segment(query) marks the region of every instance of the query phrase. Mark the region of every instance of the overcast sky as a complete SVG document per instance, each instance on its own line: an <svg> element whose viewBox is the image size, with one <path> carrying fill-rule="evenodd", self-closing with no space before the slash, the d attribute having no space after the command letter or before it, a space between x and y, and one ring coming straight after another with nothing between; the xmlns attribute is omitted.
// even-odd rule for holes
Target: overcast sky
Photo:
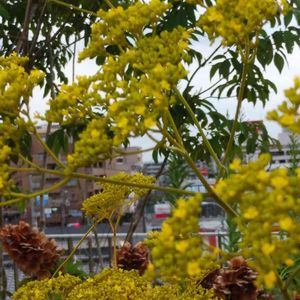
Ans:
<svg viewBox="0 0 300 300"><path fill-rule="evenodd" d="M286 65L280 75L278 71L274 66L269 67L265 72L266 78L274 82L278 90L278 94L272 93L269 101L264 108L259 101L255 107L251 104L245 101L242 106L242 110L245 120L265 120L266 112L276 108L284 98L284 90L292 86L294 77L300 74L299 64L300 58L300 52L296 47L293 54L288 56L289 66ZM231 117L234 114L236 105L236 98L229 98L231 99L213 100L213 103L220 113L228 113ZM98 69L98 67L93 60L87 60L79 64L76 62L75 71L75 75L90 75L95 73ZM31 104L32 112L36 111L42 114L46 111L46 100L42 98L42 93L37 88L34 92L33 99ZM194 86L205 87L210 84L208 76L209 72L209 68L205 68L200 71L197 76L195 76L193 83ZM132 141L132 146L141 146L144 148L152 147L153 143L147 138L139 138ZM266 125L271 135L276 138L281 129L276 123L272 122L266 121ZM211 45L207 42L201 44L201 52L208 57L217 45ZM71 82L72 74L72 64L69 63L66 70ZM144 162L151 161L151 155L150 154L143 154L143 158Z"/></svg>

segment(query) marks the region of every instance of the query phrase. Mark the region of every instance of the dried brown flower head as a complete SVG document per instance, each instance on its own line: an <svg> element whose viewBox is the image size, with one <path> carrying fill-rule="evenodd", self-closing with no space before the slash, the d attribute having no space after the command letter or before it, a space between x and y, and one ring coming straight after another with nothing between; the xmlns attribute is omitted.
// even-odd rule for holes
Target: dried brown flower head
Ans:
<svg viewBox="0 0 300 300"><path fill-rule="evenodd" d="M149 262L149 249L144 244L140 242L133 246L128 242L126 242L121 248L117 250L117 267L126 270L131 270L133 269L138 270L140 275L142 275L146 269Z"/></svg>
<svg viewBox="0 0 300 300"><path fill-rule="evenodd" d="M50 276L52 271L57 267L58 260L64 251L57 246L56 242L52 239L50 240L44 233L40 232L36 228L32 228L27 222L20 221L18 225L5 225L0 231L0 238L3 244L3 246L11 258L24 273L30 276L38 279L42 279Z"/></svg>

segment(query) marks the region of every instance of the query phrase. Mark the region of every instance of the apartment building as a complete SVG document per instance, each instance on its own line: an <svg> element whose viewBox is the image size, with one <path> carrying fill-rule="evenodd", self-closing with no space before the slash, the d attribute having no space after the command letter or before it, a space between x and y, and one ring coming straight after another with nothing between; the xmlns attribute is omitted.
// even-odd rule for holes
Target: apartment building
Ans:
<svg viewBox="0 0 300 300"><path fill-rule="evenodd" d="M30 222L34 225L39 222L41 201L43 201L46 224L47 226L56 225L60 225L76 223L83 223L83 216L81 210L82 201L86 198L100 191L101 187L97 184L91 181L83 179L72 179L63 187L50 192L42 197L37 197L26 203L25 211L21 216L16 208L7 208L4 212L4 217L10 221L20 217ZM130 152L135 152L141 148L138 147L129 147L125 149L121 149L124 154L113 159L101 161L96 164L79 170L80 172L100 177L112 175L121 172L132 173L141 171L142 167L142 158L141 154L137 154L129 155ZM35 172L31 173L15 173L14 179L21 191L34 192L41 190L42 186L42 182L44 179L44 188L50 187L57 183L62 179L60 176L52 174L45 174L43 180L43 175ZM43 167L44 153L44 149L36 138L32 138L32 159L35 164ZM46 168L55 170L57 166L54 160L47 154L46 161ZM42 125L37 128L42 139L46 139L46 126ZM62 151L58 156L62 162L66 162L66 156ZM69 139L69 151L72 151L73 143ZM52 126L52 131L58 130L58 126Z"/></svg>

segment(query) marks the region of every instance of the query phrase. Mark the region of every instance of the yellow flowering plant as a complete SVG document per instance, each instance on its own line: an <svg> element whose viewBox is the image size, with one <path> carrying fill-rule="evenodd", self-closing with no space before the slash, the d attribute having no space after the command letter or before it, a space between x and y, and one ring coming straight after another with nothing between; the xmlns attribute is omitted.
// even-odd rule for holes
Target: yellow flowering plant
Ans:
<svg viewBox="0 0 300 300"><path fill-rule="evenodd" d="M44 78L44 73L28 66L28 59L15 54L0 58L0 144L0 207L17 204L61 188L73 179L85 179L101 185L101 191L82 201L82 211L94 222L79 242L50 278L43 281L33 281L19 288L14 294L13 299L167 299L217 299L215 287L221 285L219 276L206 290L201 284L220 269L228 257L242 255L250 266L257 274L255 296L260 289L279 290L283 299L290 300L296 290L291 284L300 271L295 262L300 244L299 233L299 175L289 175L286 169L266 171L271 158L265 153L257 161L244 165L236 157L255 150L243 147L250 139L247 135L256 137L254 142L258 144L257 129L239 121L243 101L266 101L274 84L265 78L261 70L272 62L281 71L283 67L284 46L289 54L299 39L298 28L289 25L297 14L298 1L272 0L160 1L160 0L124 2L105 0L106 6L96 11L90 11L78 6L58 0L48 1L94 17L88 44L79 55L79 60L95 59L99 67L94 75L80 76L71 84L63 83L54 93L55 82L45 115L33 119L30 104L33 90ZM116 235L119 222L126 209L152 190L175 194L179 197L171 217L162 225L161 232L150 234L146 242L151 250L151 261L144 276L140 276L137 272L118 269L116 259ZM118 157L121 145L127 145L130 139L146 135L155 142L152 155L174 153L184 160L205 189L203 194L178 188L157 185L154 178L140 174L120 173L106 178L84 173L84 168L107 159ZM83 282L79 279L60 272L95 226L102 220L108 220L114 236L114 268L105 270ZM238 253L227 253L222 249L205 244L198 232L202 198L210 196L226 213L237 227L241 235L238 245ZM275 111L269 113L269 118L297 133L300 133L298 113L300 80L296 78L294 87L286 91L287 100ZM57 124L67 137L74 140L74 147L64 147L68 152L64 161L51 143L40 136L36 124L41 120ZM54 174L62 179L57 183L33 193L17 190L13 175L18 172L33 174ZM234 118L230 120L217 111L208 100L217 92L218 96L235 94L237 102ZM30 156L30 144L24 137L35 137L56 164L55 169L40 166ZM200 159L214 162L216 169L216 186L212 187L195 162ZM220 79L207 88L193 82L198 71L201 72L211 65L210 78L219 73ZM194 44L204 36L219 45L210 55L198 52ZM295 267L287 279L280 276L280 268ZM265 130L260 146L265 150L270 144L270 139ZM189 65L197 63L197 69L191 74ZM226 291L235 300L233 290ZM279 231L280 237L274 234L274 227ZM265 25L272 32L269 37ZM211 93L204 99L207 92Z"/></svg>

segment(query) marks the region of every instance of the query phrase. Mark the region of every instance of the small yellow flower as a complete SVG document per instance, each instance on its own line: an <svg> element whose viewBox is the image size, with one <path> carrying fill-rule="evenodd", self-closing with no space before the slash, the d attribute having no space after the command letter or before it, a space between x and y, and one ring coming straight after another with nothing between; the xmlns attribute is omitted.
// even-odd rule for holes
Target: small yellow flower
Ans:
<svg viewBox="0 0 300 300"><path fill-rule="evenodd" d="M286 217L282 219L279 222L280 228L283 230L290 230L293 226L293 221L290 217Z"/></svg>
<svg viewBox="0 0 300 300"><path fill-rule="evenodd" d="M287 266L291 266L294 265L295 261L294 263L294 260L289 258L290 259L286 259L285 262L285 263Z"/></svg>
<svg viewBox="0 0 300 300"><path fill-rule="evenodd" d="M274 188L281 189L287 187L289 183L287 179L280 176L276 176L271 179L271 184Z"/></svg>
<svg viewBox="0 0 300 300"><path fill-rule="evenodd" d="M187 271L188 275L191 275L189 276L194 277L202 273L201 272L199 265L197 261L192 261L188 263L187 267Z"/></svg>
<svg viewBox="0 0 300 300"><path fill-rule="evenodd" d="M252 206L248 208L246 212L245 212L243 216L247 219L251 220L252 219L256 218L258 215L259 214L257 209L253 206Z"/></svg>
<svg viewBox="0 0 300 300"><path fill-rule="evenodd" d="M177 242L175 247L177 251L178 251L182 253L184 253L187 249L189 245L189 243L185 240Z"/></svg>
<svg viewBox="0 0 300 300"><path fill-rule="evenodd" d="M184 219L186 218L187 213L185 209L183 208L179 209L181 208L177 208L173 213L173 215L175 218Z"/></svg>
<svg viewBox="0 0 300 300"><path fill-rule="evenodd" d="M233 170L239 170L241 165L241 161L238 159L234 159L232 163L230 165L230 169Z"/></svg>
<svg viewBox="0 0 300 300"><path fill-rule="evenodd" d="M292 115L284 114L286 115L283 115L280 119L280 123L284 126L289 126L294 124L295 122L295 117Z"/></svg>
<svg viewBox="0 0 300 300"><path fill-rule="evenodd" d="M262 253L263 251L264 255L269 256L275 249L275 245L269 244L270 243L265 243L262 247Z"/></svg>
<svg viewBox="0 0 300 300"><path fill-rule="evenodd" d="M274 271L271 271L264 276L264 280L266 287L270 289L273 288L277 280Z"/></svg>

